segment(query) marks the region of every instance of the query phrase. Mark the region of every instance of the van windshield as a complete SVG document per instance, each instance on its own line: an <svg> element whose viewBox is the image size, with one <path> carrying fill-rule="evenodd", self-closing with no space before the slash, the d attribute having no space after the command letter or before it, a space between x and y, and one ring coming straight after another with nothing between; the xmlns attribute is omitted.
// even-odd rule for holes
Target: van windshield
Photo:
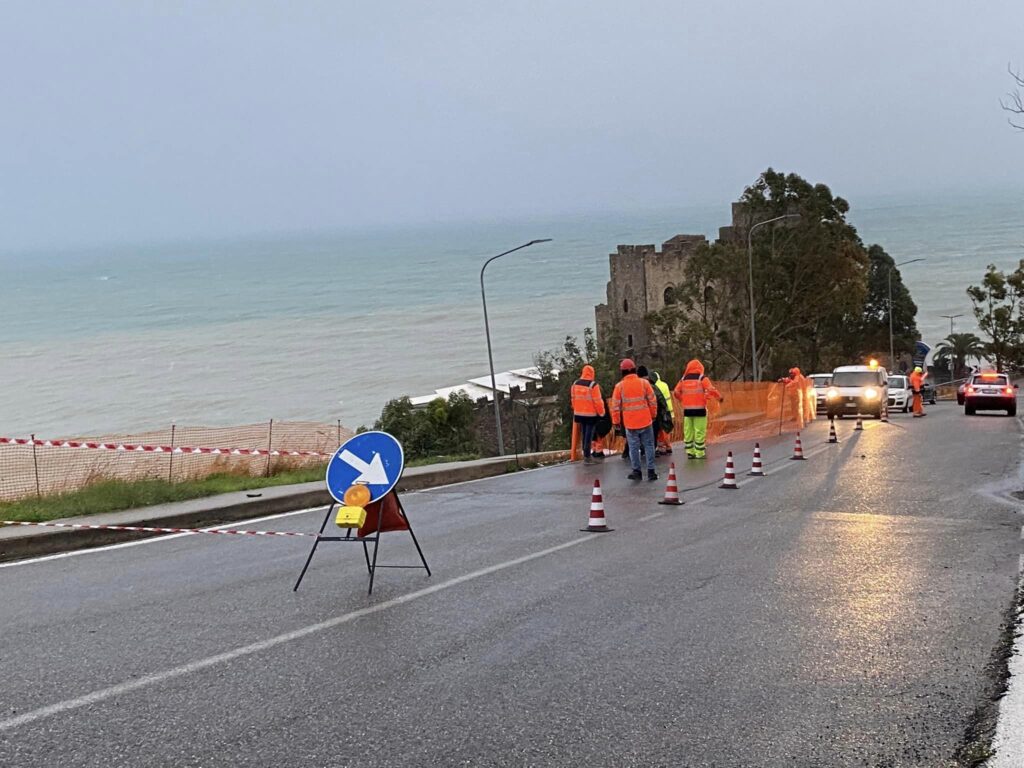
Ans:
<svg viewBox="0 0 1024 768"><path fill-rule="evenodd" d="M847 372L835 372L832 377L832 385L836 387L852 387L875 386L879 385L879 376L877 372L871 371L849 371Z"/></svg>

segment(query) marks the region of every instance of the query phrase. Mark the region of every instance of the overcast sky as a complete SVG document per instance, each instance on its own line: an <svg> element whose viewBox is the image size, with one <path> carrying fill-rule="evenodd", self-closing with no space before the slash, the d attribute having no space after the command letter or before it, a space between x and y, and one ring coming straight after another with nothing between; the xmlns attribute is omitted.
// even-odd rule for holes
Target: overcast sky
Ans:
<svg viewBox="0 0 1024 768"><path fill-rule="evenodd" d="M33 1L0 5L0 250L103 243L709 203L732 199L767 165L798 172L845 195L1024 187L1024 135L1009 128L997 100L1009 89L1008 62L1024 67L1024 11L1019 0L960 2L630 2L600 0L529 2L271 2Z"/></svg>

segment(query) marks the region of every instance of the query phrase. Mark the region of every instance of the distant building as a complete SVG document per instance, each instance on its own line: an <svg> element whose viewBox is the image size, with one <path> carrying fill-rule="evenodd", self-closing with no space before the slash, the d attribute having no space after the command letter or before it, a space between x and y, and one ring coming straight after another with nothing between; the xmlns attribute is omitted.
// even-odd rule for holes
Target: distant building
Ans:
<svg viewBox="0 0 1024 768"><path fill-rule="evenodd" d="M618 245L616 253L609 254L610 278L606 290L606 303L595 306L595 321L598 344L618 354L643 356L648 348L649 341L645 316L657 312L676 302L676 291L684 279L686 262L708 239L703 235L679 234L664 242L659 252L654 245ZM734 201L731 208L732 223L719 229L719 242L738 241L745 238L749 222L746 204Z"/></svg>
<svg viewBox="0 0 1024 768"><path fill-rule="evenodd" d="M491 386L490 375L470 379L464 383L437 389L432 393L409 398L413 407L422 407L439 398L446 399L453 393L458 392L465 394L473 400L478 401L482 399L493 400L494 390ZM540 392L543 385L540 371L535 367L531 367L495 373L495 387L501 395L508 395L513 387L520 393Z"/></svg>

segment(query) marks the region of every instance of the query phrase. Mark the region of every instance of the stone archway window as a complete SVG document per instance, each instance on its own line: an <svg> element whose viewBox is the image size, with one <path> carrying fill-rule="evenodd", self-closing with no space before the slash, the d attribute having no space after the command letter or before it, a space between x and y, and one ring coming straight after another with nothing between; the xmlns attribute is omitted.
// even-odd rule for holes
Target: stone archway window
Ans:
<svg viewBox="0 0 1024 768"><path fill-rule="evenodd" d="M663 296L665 306L669 306L676 303L677 300L675 287L671 285L665 288Z"/></svg>
<svg viewBox="0 0 1024 768"><path fill-rule="evenodd" d="M626 299L623 299L623 311L624 313L628 313L629 309L629 302L628 298L624 298Z"/></svg>
<svg viewBox="0 0 1024 768"><path fill-rule="evenodd" d="M633 347L633 336L632 334L628 334L627 339L627 347L630 349L634 348Z"/></svg>

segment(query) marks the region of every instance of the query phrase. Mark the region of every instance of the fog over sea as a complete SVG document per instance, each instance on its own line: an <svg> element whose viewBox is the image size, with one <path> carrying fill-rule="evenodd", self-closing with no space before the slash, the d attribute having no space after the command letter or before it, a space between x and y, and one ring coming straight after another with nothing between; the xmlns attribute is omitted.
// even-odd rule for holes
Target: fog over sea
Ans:
<svg viewBox="0 0 1024 768"><path fill-rule="evenodd" d="M49 437L154 428L170 424L227 425L274 419L335 421L351 427L372 423L386 400L403 394L418 395L488 372L479 290L479 268L487 257L537 237L555 240L507 256L487 269L487 292L497 369L528 367L537 351L558 346L564 337L594 325L593 305L603 301L610 254L619 243L660 243L679 233L703 233L713 238L730 217L728 199L711 204L669 210L610 212L521 221L423 226L245 239L0 255L0 355L4 395L0 399L0 435ZM975 329L965 287L980 280L988 263L1010 270L1024 255L1024 191L953 196L851 198L851 220L866 243L880 243L898 261L927 258L901 271L919 308L918 326L932 347L950 331L943 314L962 314L957 331Z"/></svg>

